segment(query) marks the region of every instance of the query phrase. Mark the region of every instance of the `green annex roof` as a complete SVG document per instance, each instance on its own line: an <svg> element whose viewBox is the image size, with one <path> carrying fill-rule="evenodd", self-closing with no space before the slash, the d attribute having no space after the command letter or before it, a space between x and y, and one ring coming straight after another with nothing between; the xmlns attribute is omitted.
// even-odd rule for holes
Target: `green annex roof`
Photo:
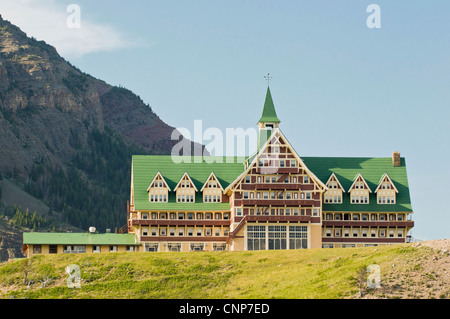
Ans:
<svg viewBox="0 0 450 319"><path fill-rule="evenodd" d="M268 87L265 101L261 118L260 118L259 122L268 122L279 123L280 121L277 116L274 105L270 90L270 88Z"/></svg>
<svg viewBox="0 0 450 319"><path fill-rule="evenodd" d="M325 184L333 172L345 190L342 204L323 204L323 211L347 211L364 212L368 211L381 212L412 212L406 169L405 159L401 157L401 164L398 168L393 166L391 158L325 157L301 157L306 166ZM169 192L168 203L150 203L147 187L159 171L172 190L186 171L197 188L201 188L212 172L216 175L224 189L230 185L245 169L243 164L246 158L242 157L176 157L177 161L183 159L182 163L174 162L171 156L151 156L139 155L133 157L133 182L135 210L178 210L182 211L197 210L230 210L230 203L203 203L202 192L196 192L195 203L177 203L175 192ZM377 204L377 198L374 192L379 183L381 178L386 172L398 190L396 204ZM348 191L358 173L362 175L372 191L369 195L369 204L351 204Z"/></svg>
<svg viewBox="0 0 450 319"><path fill-rule="evenodd" d="M159 171L162 175L169 187L173 190L185 172L190 176L197 189L201 189L212 172L213 172L224 189L231 183L244 171L244 167L243 163L246 157L226 157L210 156L206 157L196 156L177 156L173 158L169 156L156 155L157 156L136 155L132 157L133 173L134 205L136 210L147 210L151 209L172 210L178 210L182 207L183 210L230 210L230 203L203 203L202 192L196 192L195 203L177 203L175 192L169 192L168 203L161 203L149 202L149 196L147 189L151 182Z"/></svg>
<svg viewBox="0 0 450 319"><path fill-rule="evenodd" d="M405 158L401 158L401 165L395 168L392 163L392 158L368 158L328 157L302 157L305 164L320 180L326 183L331 174L335 174L345 191L342 204L323 204L323 211L354 211L363 212L367 211L406 212L412 212L412 208L407 177ZM377 197L374 192L380 182L380 178L387 173L398 190L396 198L396 204L377 204ZM372 192L369 195L369 204L350 204L350 195L348 191L358 173L362 175Z"/></svg>
<svg viewBox="0 0 450 319"><path fill-rule="evenodd" d="M23 244L38 244L61 245L141 245L137 242L134 234L122 234L106 233L102 234L82 233L43 233L23 232Z"/></svg>

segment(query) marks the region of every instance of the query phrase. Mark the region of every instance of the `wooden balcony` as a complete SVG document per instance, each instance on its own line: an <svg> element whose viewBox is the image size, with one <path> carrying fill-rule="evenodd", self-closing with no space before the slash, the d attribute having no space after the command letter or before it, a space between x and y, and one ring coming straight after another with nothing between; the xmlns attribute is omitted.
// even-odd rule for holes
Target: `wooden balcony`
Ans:
<svg viewBox="0 0 450 319"><path fill-rule="evenodd" d="M250 222L311 222L314 218L310 216L295 216L289 215L291 216L270 215L247 215L247 221ZM316 218L320 221L319 217Z"/></svg>
<svg viewBox="0 0 450 319"><path fill-rule="evenodd" d="M207 220L206 219L200 220L193 220L185 219L181 220L161 219L157 220L147 219L132 219L132 225L137 226L137 225L144 226L230 226L231 220L213 220L215 219Z"/></svg>
<svg viewBox="0 0 450 319"><path fill-rule="evenodd" d="M264 167L256 167L256 173L261 174L274 174L293 173L297 173L299 172L299 168L295 167L281 167L271 166L268 166Z"/></svg>
<svg viewBox="0 0 450 319"><path fill-rule="evenodd" d="M159 242L163 241L170 242L222 242L226 242L228 238L228 236L141 236L141 242L155 242L155 241Z"/></svg>
<svg viewBox="0 0 450 319"><path fill-rule="evenodd" d="M235 205L238 206L293 206L297 207L302 206L314 206L315 200L309 199L311 200L301 199L244 199L240 200L235 200ZM316 202L318 203L317 207L321 206L320 205L320 199ZM241 201L241 203L237 202Z"/></svg>
<svg viewBox="0 0 450 319"><path fill-rule="evenodd" d="M414 221L363 221L359 220L343 221L335 221L323 220L322 223L324 227L381 227L398 227L402 228L409 227L414 227Z"/></svg>
<svg viewBox="0 0 450 319"><path fill-rule="evenodd" d="M350 238L352 237L322 237L322 243L405 243L406 241L406 237L395 238L391 238L387 237L388 238L380 237L376 238L366 237Z"/></svg>

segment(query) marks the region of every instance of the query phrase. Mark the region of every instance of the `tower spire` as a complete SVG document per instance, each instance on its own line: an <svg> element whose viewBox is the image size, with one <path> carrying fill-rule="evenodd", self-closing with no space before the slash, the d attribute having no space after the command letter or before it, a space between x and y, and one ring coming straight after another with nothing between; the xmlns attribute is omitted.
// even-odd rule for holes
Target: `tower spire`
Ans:
<svg viewBox="0 0 450 319"><path fill-rule="evenodd" d="M277 123L277 124L281 122L277 116L271 94L270 87L268 87L267 90L265 101L262 114L260 119L258 123L270 123L274 124Z"/></svg>

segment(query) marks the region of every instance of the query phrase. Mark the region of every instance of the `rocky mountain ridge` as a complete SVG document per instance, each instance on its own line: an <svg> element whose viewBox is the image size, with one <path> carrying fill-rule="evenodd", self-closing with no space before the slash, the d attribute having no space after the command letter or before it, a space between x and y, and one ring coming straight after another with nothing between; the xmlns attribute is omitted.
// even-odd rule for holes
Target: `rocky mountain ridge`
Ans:
<svg viewBox="0 0 450 319"><path fill-rule="evenodd" d="M131 156L135 154L170 154L172 147L179 142L170 139L174 128L162 121L141 98L126 88L113 86L80 70L60 56L54 47L28 36L17 27L0 16L0 174L49 206L53 210L61 213L61 218L66 222L82 229L94 224L98 229L121 227L126 221L126 201L129 195ZM205 149L202 145L183 139L192 149Z"/></svg>

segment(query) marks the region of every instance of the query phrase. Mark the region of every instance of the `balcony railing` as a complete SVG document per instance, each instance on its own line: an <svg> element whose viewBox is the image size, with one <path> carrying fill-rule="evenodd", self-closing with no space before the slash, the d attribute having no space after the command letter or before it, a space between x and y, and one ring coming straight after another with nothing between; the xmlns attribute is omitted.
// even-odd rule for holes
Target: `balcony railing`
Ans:
<svg viewBox="0 0 450 319"><path fill-rule="evenodd" d="M346 221L337 221L323 220L322 222L323 226L328 227L334 227L332 226L341 227L414 227L414 221L371 221L367 220L367 221L358 220Z"/></svg>
<svg viewBox="0 0 450 319"><path fill-rule="evenodd" d="M228 238L228 236L141 236L141 240L142 242L155 241L167 241L188 242L226 242Z"/></svg>
<svg viewBox="0 0 450 319"><path fill-rule="evenodd" d="M223 220L205 219L199 220L195 219L184 219L180 220L168 219L160 219L156 220L150 219L135 219L131 221L132 225L137 226L137 225L146 226L154 225L155 226L161 225L162 226L229 226L231 222L230 220Z"/></svg>
<svg viewBox="0 0 450 319"><path fill-rule="evenodd" d="M322 237L322 243L405 243L407 238L403 237L398 238L380 237L375 238L369 237L360 237L356 238L340 237Z"/></svg>
<svg viewBox="0 0 450 319"><path fill-rule="evenodd" d="M314 206L315 200L311 199L243 199L241 200L235 200L237 206L243 205L244 206L300 206ZM318 203L321 200L317 200ZM241 203L238 202L241 201Z"/></svg>
<svg viewBox="0 0 450 319"><path fill-rule="evenodd" d="M256 173L263 174L274 174L293 173L297 173L299 172L299 168L297 167L283 167L269 166L265 166L263 167L257 167L256 169Z"/></svg>

